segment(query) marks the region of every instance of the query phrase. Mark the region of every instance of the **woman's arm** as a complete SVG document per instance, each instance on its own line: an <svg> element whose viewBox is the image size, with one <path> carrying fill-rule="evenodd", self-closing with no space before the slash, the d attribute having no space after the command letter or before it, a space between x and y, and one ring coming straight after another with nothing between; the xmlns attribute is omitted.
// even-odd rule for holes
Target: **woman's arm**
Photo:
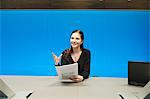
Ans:
<svg viewBox="0 0 150 99"><path fill-rule="evenodd" d="M67 55L63 54L61 60L61 65L66 65L67 64L67 60L65 56Z"/></svg>
<svg viewBox="0 0 150 99"><path fill-rule="evenodd" d="M81 77L82 75L84 79L87 79L89 77L90 71L90 64L91 56L90 51L87 51L87 52L84 57L85 57L84 64L83 65L83 69L81 75Z"/></svg>
<svg viewBox="0 0 150 99"><path fill-rule="evenodd" d="M62 65L72 64L73 63L69 60L71 60L69 56L70 54L69 53L69 49L68 49L62 52L61 62L61 66Z"/></svg>

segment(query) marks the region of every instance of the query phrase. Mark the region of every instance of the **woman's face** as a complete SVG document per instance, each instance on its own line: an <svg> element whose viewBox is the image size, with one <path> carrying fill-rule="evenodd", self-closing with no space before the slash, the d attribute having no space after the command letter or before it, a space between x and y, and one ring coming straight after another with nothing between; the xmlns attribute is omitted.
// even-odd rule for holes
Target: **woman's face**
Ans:
<svg viewBox="0 0 150 99"><path fill-rule="evenodd" d="M80 47L80 46L83 42L79 33L77 32L76 32L72 34L70 40L70 41L72 48L75 48Z"/></svg>

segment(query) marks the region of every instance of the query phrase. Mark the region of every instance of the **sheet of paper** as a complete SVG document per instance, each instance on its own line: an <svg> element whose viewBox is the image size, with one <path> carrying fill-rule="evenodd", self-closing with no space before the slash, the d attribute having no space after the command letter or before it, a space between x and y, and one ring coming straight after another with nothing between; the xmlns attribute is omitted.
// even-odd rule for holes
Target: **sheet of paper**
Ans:
<svg viewBox="0 0 150 99"><path fill-rule="evenodd" d="M74 63L74 64L63 65L61 66L56 66L56 70L60 80L65 81L72 81L69 79L71 76L78 75L78 63Z"/></svg>

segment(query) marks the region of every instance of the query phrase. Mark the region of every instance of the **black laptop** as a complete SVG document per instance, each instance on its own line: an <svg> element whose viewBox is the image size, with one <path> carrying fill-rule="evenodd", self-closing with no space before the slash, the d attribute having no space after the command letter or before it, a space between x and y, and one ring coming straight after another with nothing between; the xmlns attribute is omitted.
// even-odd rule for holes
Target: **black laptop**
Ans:
<svg viewBox="0 0 150 99"><path fill-rule="evenodd" d="M129 85L144 86L149 82L150 78L150 62L141 62L129 61L128 64L128 83Z"/></svg>

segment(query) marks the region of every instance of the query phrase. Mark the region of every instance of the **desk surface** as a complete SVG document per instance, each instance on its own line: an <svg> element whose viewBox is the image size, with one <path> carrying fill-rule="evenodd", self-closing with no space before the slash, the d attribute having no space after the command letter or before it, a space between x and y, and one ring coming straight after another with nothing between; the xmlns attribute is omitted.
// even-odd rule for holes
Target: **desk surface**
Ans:
<svg viewBox="0 0 150 99"><path fill-rule="evenodd" d="M138 92L142 90L142 87L131 86L127 84L127 78L118 78L100 77L92 77L82 82L78 83L61 83L56 76L0 76L8 85L11 89L15 91L34 90L34 92L30 97L29 99L118 99L117 92L123 91L126 92Z"/></svg>

